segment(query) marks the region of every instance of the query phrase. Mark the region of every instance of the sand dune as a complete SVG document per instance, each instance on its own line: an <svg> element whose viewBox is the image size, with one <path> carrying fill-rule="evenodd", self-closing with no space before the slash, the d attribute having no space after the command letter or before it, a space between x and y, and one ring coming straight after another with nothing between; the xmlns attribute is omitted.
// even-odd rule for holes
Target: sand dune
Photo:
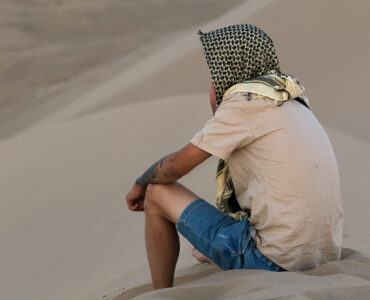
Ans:
<svg viewBox="0 0 370 300"><path fill-rule="evenodd" d="M239 270L223 272L217 271L215 266L213 269L208 270L208 274L201 273L202 278L196 278L192 281L186 283L186 280L177 287L170 289L166 289L147 293L141 296L135 297L132 299L187 299L191 298L202 299L322 299L368 299L370 288L370 260L349 249L345 249L343 257L340 262L333 262L319 267L314 270L298 273L294 272L282 273L276 276L276 273L260 270ZM125 297L129 291L114 299L117 300L130 299Z"/></svg>
<svg viewBox="0 0 370 300"><path fill-rule="evenodd" d="M220 271L216 266L196 263L190 255L191 245L183 239L174 289L150 292L150 278L146 258L143 233L144 223L143 214L129 212L124 206L122 198L137 176L154 160L184 145L211 115L208 100L209 75L195 31L199 28L187 23L186 30L173 29L169 35L140 48L142 58L129 53L119 59L93 68L53 88L49 87L29 104L14 107L12 113L2 114L0 149L0 272L0 299L129 299L136 296L140 299L245 299L246 295L251 299L368 299L370 295L370 238L369 231L370 194L366 182L370 174L370 146L367 96L362 95L369 59L369 40L364 37L370 26L367 16L369 11L368 1L358 0L355 5L345 1L338 1L333 10L332 1L244 1L234 9L204 25L204 31L223 25L245 22L258 25L270 33L277 47L283 71L296 74L306 87L314 109L330 136L337 156L342 184L345 224L342 259L306 272L279 274L257 270ZM211 158L180 181L214 204L216 159Z"/></svg>
<svg viewBox="0 0 370 300"><path fill-rule="evenodd" d="M90 86L100 80L99 73L111 76L118 67L120 72L133 62L152 52L170 38L193 26L200 25L218 16L233 5L241 2L241 0L204 0L200 1L192 0L174 2L170 0L150 0L130 1L108 0L104 1L94 0L85 1L59 0L5 0L0 2L0 34L2 41L0 48L0 120L0 138L9 136L32 125L40 107L48 106L46 114L50 113L50 109L60 102L64 106L72 100L68 97L59 101L53 100L53 94L76 81L76 77L90 71L94 72L90 77ZM19 111L29 111L25 118L19 118ZM105 72L93 70L106 64ZM36 113L31 114L37 105Z"/></svg>

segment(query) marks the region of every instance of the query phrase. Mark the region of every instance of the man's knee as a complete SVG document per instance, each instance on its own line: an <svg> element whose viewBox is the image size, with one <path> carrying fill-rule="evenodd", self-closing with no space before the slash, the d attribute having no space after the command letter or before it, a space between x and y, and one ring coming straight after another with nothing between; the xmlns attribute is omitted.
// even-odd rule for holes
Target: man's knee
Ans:
<svg viewBox="0 0 370 300"><path fill-rule="evenodd" d="M164 186L160 184L148 184L146 191L146 199L148 199L152 200L158 197L158 196L164 188Z"/></svg>
<svg viewBox="0 0 370 300"><path fill-rule="evenodd" d="M149 211L149 210L153 210L154 207L158 207L158 201L161 194L165 188L165 186L160 184L150 184L147 186L144 204L144 210Z"/></svg>
<svg viewBox="0 0 370 300"><path fill-rule="evenodd" d="M195 194L189 190L179 183L175 182L170 184L149 184L147 188L144 204L144 209L146 214L160 216L165 218L174 223L176 223L181 214L186 207L193 201L200 197Z"/></svg>

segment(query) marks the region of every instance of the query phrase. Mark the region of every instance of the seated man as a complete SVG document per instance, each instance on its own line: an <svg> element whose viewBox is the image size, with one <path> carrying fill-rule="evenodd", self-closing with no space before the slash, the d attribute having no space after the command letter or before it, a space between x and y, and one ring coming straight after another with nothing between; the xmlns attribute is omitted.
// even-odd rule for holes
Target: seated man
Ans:
<svg viewBox="0 0 370 300"><path fill-rule="evenodd" d="M201 254L225 270L248 268L276 271L298 271L307 270L329 261L338 260L340 256L343 216L336 159L330 142L324 130L309 108L307 101L303 94L304 89L293 77L281 73L272 41L263 31L252 25L244 24L230 26L206 33L199 33L211 75L212 82L210 100L214 115L183 149L164 157L153 165L139 178L126 196L128 208L134 211L144 211L146 219L145 233L147 253L154 289L172 287L175 268L179 252L179 242L177 230L187 238ZM217 209L176 181L212 155L220 158L217 179ZM198 259L205 260L198 254Z"/></svg>

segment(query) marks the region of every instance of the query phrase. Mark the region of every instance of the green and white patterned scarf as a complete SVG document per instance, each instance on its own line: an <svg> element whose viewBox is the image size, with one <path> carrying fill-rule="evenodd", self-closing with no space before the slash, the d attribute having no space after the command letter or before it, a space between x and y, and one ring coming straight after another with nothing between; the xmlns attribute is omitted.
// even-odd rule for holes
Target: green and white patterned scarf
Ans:
<svg viewBox="0 0 370 300"><path fill-rule="evenodd" d="M280 72L279 63L273 43L270 37L260 29L253 25L247 24L239 24L226 27L206 33L199 31L200 38L208 65L210 70L211 78L216 90L216 102L218 107L226 96L232 93L253 93L261 96L265 96L275 101L278 106L283 104L284 101L295 99L308 107L307 98L303 96L304 89L295 78L290 75L285 75ZM217 208L227 215L237 220L241 220L250 217L250 211L241 210L236 200L234 187L227 163L225 160L219 160L216 182L217 184Z"/></svg>

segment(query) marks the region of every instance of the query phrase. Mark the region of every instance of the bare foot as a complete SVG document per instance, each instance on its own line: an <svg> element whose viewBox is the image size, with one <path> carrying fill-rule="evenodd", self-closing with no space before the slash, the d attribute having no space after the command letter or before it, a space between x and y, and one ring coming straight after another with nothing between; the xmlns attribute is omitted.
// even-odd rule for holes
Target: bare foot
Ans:
<svg viewBox="0 0 370 300"><path fill-rule="evenodd" d="M213 263L212 261L200 252L195 248L193 248L192 252L192 256L200 262Z"/></svg>

